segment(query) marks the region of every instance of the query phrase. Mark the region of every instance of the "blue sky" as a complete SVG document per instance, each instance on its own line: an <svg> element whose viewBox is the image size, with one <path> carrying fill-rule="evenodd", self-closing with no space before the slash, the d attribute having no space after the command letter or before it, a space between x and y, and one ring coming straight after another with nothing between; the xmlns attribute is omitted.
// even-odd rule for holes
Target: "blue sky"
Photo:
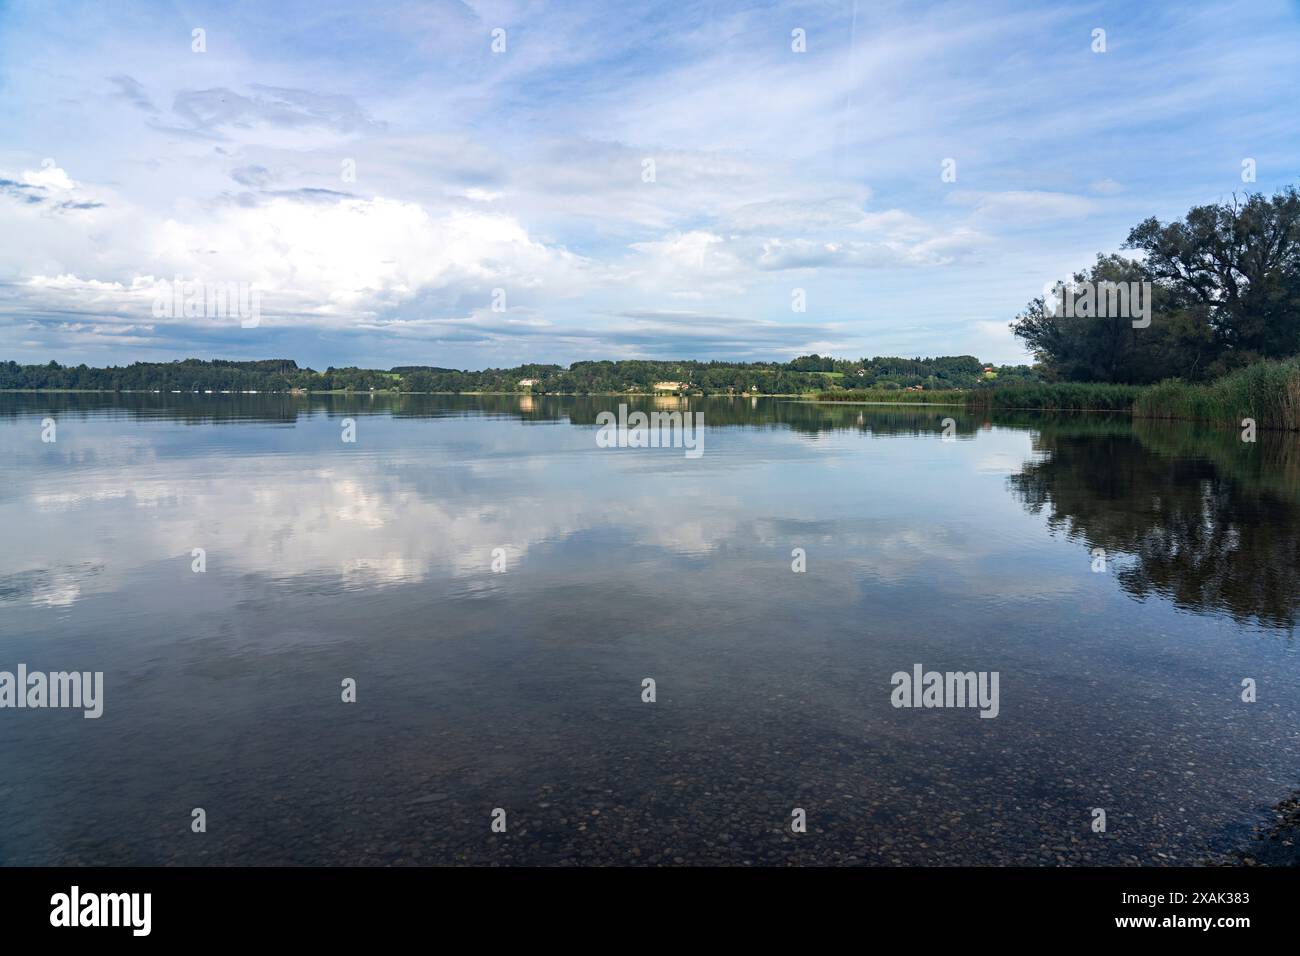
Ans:
<svg viewBox="0 0 1300 956"><path fill-rule="evenodd" d="M469 368L599 358L785 359L811 350L840 356L969 354L1004 363L1027 358L1005 326L1047 284L1120 247L1130 227L1148 216L1176 218L1192 205L1300 182L1300 4L1253 0L1241 3L810 3L316 3L0 3L0 359L101 364L186 357L291 358L312 366L426 364ZM231 316L158 317L153 306L159 280L243 284L261 294L261 321L250 329ZM806 53L792 50L793 30L805 31ZM1255 160L1256 182L1242 182L1245 159ZM193 51L193 30L203 29L206 52ZM1105 30L1105 52L1093 52L1095 29ZM505 50L492 51L495 29L504 29Z"/></svg>

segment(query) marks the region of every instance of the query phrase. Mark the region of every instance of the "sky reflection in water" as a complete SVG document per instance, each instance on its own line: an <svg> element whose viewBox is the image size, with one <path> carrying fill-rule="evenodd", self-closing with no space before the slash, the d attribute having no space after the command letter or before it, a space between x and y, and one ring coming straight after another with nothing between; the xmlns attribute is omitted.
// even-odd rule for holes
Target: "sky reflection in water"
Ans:
<svg viewBox="0 0 1300 956"><path fill-rule="evenodd" d="M1294 627L1300 600L1300 457L1291 438L1242 445L1234 434L1092 416L972 418L952 408L801 405L771 400L692 400L707 425L706 455L691 461L678 449L598 449L595 416L620 400L493 397L13 396L0 397L0 666L105 671L105 716L96 722L53 710L0 712L0 756L18 772L0 782L0 862L154 863L749 862L980 863L1019 862L1194 862L1231 847L1300 781ZM918 663L937 670L999 670L1001 715L981 721L972 710L896 710L889 705L890 675ZM808 808L809 833L794 839L786 827L792 806ZM510 810L510 832L492 837L486 820L495 806ZM209 834L188 833L193 806L208 809ZM358 704L339 703L339 680L357 678ZM1242 677L1259 681L1259 703L1240 702ZM1094 806L1108 808L1108 833L1089 831ZM40 443L40 420L57 418L58 442ZM640 702L641 678L657 679L658 702ZM340 442L342 418L357 420L357 443ZM807 551L807 574L791 573L791 549ZM191 548L206 549L207 573L191 572ZM956 441L941 441L941 419L957 419ZM492 573L492 549L505 548L507 572ZM1107 550L1107 572L1091 572L1096 547Z"/></svg>

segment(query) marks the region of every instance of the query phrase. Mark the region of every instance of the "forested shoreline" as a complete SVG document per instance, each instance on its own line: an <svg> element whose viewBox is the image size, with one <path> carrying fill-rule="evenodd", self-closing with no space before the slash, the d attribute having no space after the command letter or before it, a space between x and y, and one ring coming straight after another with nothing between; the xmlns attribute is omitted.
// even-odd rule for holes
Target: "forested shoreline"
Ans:
<svg viewBox="0 0 1300 956"><path fill-rule="evenodd" d="M1027 365L994 367L972 356L925 358L882 357L844 360L812 354L783 363L749 363L682 361L584 361L569 366L533 364L476 371L413 365L384 370L332 367L320 372L286 359L243 361L189 359L162 363L141 362L103 368L62 365L53 361L43 365L20 365L12 361L0 362L0 390L178 391L281 392L373 391L447 393L482 392L526 392L544 394L650 393L665 382L682 386L672 390L695 394L754 394L787 395L814 393L827 388L922 389L969 389L996 381L1037 382L1037 375Z"/></svg>

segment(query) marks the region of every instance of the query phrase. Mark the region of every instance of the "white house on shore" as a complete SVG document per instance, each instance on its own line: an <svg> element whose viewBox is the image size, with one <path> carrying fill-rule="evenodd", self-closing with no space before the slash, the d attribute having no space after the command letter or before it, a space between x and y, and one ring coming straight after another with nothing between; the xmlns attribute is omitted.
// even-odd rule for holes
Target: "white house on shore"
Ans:
<svg viewBox="0 0 1300 956"><path fill-rule="evenodd" d="M689 382L685 382L664 381L653 383L652 388L654 392L680 392L685 391L691 387Z"/></svg>

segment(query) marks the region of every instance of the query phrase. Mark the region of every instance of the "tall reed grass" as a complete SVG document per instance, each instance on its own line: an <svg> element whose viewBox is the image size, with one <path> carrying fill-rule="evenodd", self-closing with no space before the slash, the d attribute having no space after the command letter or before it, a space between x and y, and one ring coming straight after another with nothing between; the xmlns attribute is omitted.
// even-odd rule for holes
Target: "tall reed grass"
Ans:
<svg viewBox="0 0 1300 956"><path fill-rule="evenodd" d="M950 390L917 391L875 389L820 392L817 396L817 401L830 402L935 404L963 405L970 393L958 389Z"/></svg>
<svg viewBox="0 0 1300 956"><path fill-rule="evenodd" d="M1253 418L1259 428L1300 430L1300 360L1258 362L1204 385L1189 384L1178 380L1169 380L1146 388L1135 403L1133 414L1138 418L1203 421L1239 426L1244 418Z"/></svg>
<svg viewBox="0 0 1300 956"><path fill-rule="evenodd" d="M820 393L818 399L830 402L884 402L938 404L962 404L972 411L1044 410L1130 412L1134 418L1200 421L1239 426L1244 418L1252 418L1259 428L1300 431L1300 357L1281 361L1265 361L1250 365L1208 384L1191 384L1175 379L1148 386L1069 382L996 386L968 391L952 390L913 392L898 390L833 391Z"/></svg>
<svg viewBox="0 0 1300 956"><path fill-rule="evenodd" d="M1036 409L1044 410L1130 411L1142 390L1140 386L1119 385L1102 383L1066 383L1013 385L981 389L967 393L967 406L973 409L992 410Z"/></svg>

